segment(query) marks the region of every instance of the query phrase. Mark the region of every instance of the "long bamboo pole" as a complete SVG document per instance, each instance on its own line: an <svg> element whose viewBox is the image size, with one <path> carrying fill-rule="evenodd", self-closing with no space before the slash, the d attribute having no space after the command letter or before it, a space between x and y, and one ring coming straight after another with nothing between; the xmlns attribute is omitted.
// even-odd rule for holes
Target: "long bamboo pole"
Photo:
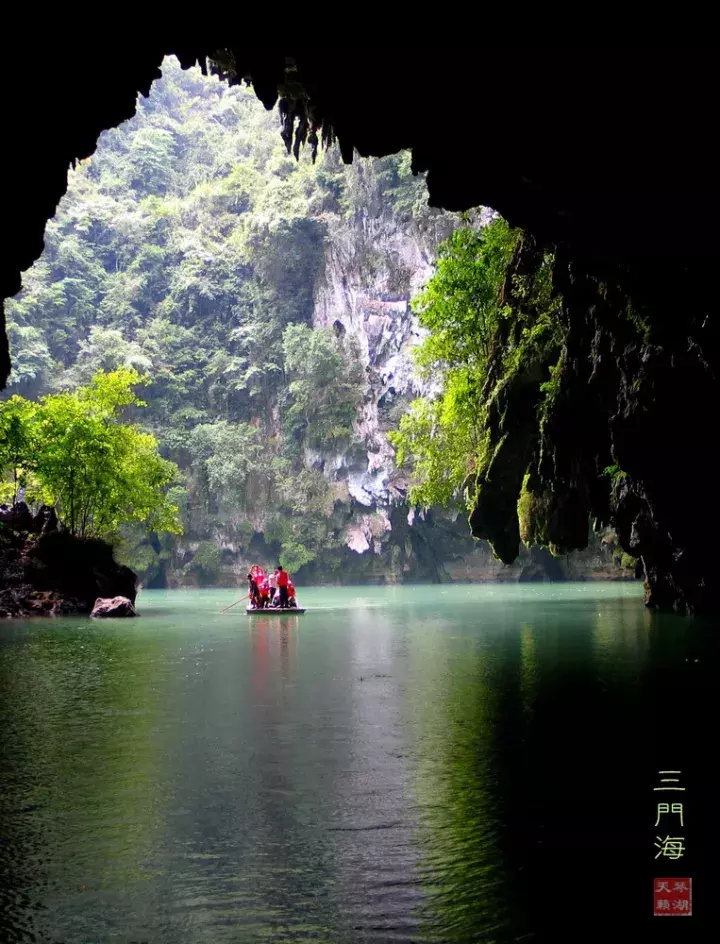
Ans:
<svg viewBox="0 0 720 944"><path fill-rule="evenodd" d="M220 613L224 613L225 612L239 603L245 600L249 599L250 595L249 592L246 596L239 599L229 606L221 610Z"/></svg>

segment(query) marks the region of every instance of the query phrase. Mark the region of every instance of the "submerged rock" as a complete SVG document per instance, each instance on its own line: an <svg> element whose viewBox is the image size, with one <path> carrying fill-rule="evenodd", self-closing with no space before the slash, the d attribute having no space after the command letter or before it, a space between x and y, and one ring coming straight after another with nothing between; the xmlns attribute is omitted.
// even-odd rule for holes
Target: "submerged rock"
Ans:
<svg viewBox="0 0 720 944"><path fill-rule="evenodd" d="M111 598L98 598L96 601L90 616L94 618L119 618L136 617L137 613L131 600L123 596L118 596Z"/></svg>

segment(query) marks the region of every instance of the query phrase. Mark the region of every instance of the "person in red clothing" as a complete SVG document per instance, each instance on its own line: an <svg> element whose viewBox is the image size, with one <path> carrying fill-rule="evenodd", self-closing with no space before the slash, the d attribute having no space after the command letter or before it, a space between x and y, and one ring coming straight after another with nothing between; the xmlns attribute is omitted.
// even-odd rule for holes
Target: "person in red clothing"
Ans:
<svg viewBox="0 0 720 944"><path fill-rule="evenodd" d="M277 582L280 600L280 608L288 608L288 593L289 575L283 568L281 564L279 564L277 570Z"/></svg>
<svg viewBox="0 0 720 944"><path fill-rule="evenodd" d="M252 608L262 608L263 602L263 592L262 587L264 582L266 582L266 576L264 570L258 565L253 565L250 570L247 576L248 581L250 604Z"/></svg>

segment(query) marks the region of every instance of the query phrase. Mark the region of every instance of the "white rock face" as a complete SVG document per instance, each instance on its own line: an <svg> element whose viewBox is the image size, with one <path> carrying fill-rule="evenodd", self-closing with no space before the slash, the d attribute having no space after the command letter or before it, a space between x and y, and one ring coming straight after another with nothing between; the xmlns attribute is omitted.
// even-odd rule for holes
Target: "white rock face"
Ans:
<svg viewBox="0 0 720 944"><path fill-rule="evenodd" d="M361 554L370 549L370 545L362 525L350 525L346 531L346 543L349 548L354 551Z"/></svg>
<svg viewBox="0 0 720 944"><path fill-rule="evenodd" d="M352 228L334 222L326 240L324 273L316 285L313 320L316 327L333 327L338 334L354 337L367 376L366 395L353 429L364 450L363 461L341 455L307 454L307 459L331 479L346 478L347 490L357 505L383 516L388 526L374 534L364 514L346 528L346 545L358 553L381 550L382 536L390 530L389 509L395 503L405 500L405 490L399 486L393 447L388 441L380 410L401 396L406 400L434 394L433 385L422 382L414 372L411 351L425 336L408 302L432 276L437 247L459 223L459 219L443 213L432 220L425 232L406 226L401 230L387 217L365 218ZM483 211L478 224L483 225L492 219L491 211ZM408 516L410 526L415 517Z"/></svg>
<svg viewBox="0 0 720 944"><path fill-rule="evenodd" d="M382 536L386 533L390 532L392 528L387 511L383 508L379 508L372 514L363 514L356 517L353 523L346 529L346 543L350 549L359 553L364 553L372 548L375 554L382 553Z"/></svg>

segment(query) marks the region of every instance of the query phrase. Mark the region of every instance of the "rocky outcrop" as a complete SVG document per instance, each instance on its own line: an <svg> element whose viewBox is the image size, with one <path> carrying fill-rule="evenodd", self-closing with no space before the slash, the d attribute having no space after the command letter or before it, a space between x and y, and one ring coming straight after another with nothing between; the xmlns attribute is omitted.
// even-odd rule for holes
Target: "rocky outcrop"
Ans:
<svg viewBox="0 0 720 944"><path fill-rule="evenodd" d="M593 262L600 275L593 276L559 252L555 261L554 285L563 302L558 317L561 339L558 347L534 349L534 354L506 383L499 383L488 401L489 460L474 479L480 490L470 519L474 534L491 542L505 562L513 561L519 550L516 508L523 488L527 488L538 519L533 527L546 544L563 552L586 547L588 517L613 526L623 551L642 562L648 607L692 613L710 612L717 605L711 595L713 559L711 544L718 525L717 505L707 497L713 494L712 465L705 457L711 435L705 407L713 401L717 364L708 308L690 283L681 290L671 273L663 277L660 265L645 263L656 277L627 287L626 274ZM659 327L652 313L671 304L689 313L670 327ZM519 264L531 264L543 250L527 238L520 252Z"/></svg>
<svg viewBox="0 0 720 944"><path fill-rule="evenodd" d="M98 597L126 596L134 602L136 595L136 577L133 571L115 561L112 547L102 540L76 538L66 532L57 531L44 535L25 548L25 572L30 583L39 590L55 590L66 596L81 599L85 609L89 611Z"/></svg>
<svg viewBox="0 0 720 944"><path fill-rule="evenodd" d="M331 327L344 343L350 343L365 368L365 394L354 427L355 443L339 455L307 451L305 462L310 467L321 468L328 479L342 485L349 509L343 535L345 546L356 554L383 555L399 542L393 531L394 509L405 504L407 484L395 466L394 453L386 432L395 426L399 414L413 398L432 393L432 386L420 380L413 368L411 353L424 334L409 301L432 276L438 245L462 222L459 216L429 210L424 217L400 220L397 212L390 212L373 189L362 215L350 220L334 221L326 243L325 259L315 286L313 322L316 327ZM478 211L474 218L476 225L485 225L492 217L492 211Z"/></svg>
<svg viewBox="0 0 720 944"><path fill-rule="evenodd" d="M134 603L136 595L136 575L128 568L117 563L114 559L112 547L101 540L79 538L57 529L57 520L53 509L43 507L35 516L24 503L18 503L12 508L0 507L0 617L49 616L90 612L98 597L124 596Z"/></svg>
<svg viewBox="0 0 720 944"><path fill-rule="evenodd" d="M11 531L26 532L33 534L49 533L58 529L58 520L53 507L43 505L34 516L26 502L21 500L11 505L4 504L0 505L0 524Z"/></svg>
<svg viewBox="0 0 720 944"><path fill-rule="evenodd" d="M361 218L339 224L326 241L326 254L321 276L317 279L312 323L318 327L333 327L339 337L352 339L366 372L365 396L355 423L355 434L361 448L344 457L326 457L325 468L346 481L349 494L360 510L386 507L404 497L394 485L394 452L385 434L388 427L387 414L392 405L429 392L412 370L410 353L421 337L421 329L410 307L410 299L427 281L432 274L438 244L458 225L460 219L449 214L436 213L431 229L425 230L411 224L398 225L397 215L386 212L381 203L375 206L371 203ZM357 526L353 525L347 535L347 546L358 548Z"/></svg>
<svg viewBox="0 0 720 944"><path fill-rule="evenodd" d="M35 616L63 616L86 612L84 602L80 600L66 597L54 591L38 591L29 584L21 584L0 590L0 618L23 618Z"/></svg>
<svg viewBox="0 0 720 944"><path fill-rule="evenodd" d="M122 596L117 596L109 599L97 598L90 614L91 618L127 618L138 616L132 601L126 597Z"/></svg>

